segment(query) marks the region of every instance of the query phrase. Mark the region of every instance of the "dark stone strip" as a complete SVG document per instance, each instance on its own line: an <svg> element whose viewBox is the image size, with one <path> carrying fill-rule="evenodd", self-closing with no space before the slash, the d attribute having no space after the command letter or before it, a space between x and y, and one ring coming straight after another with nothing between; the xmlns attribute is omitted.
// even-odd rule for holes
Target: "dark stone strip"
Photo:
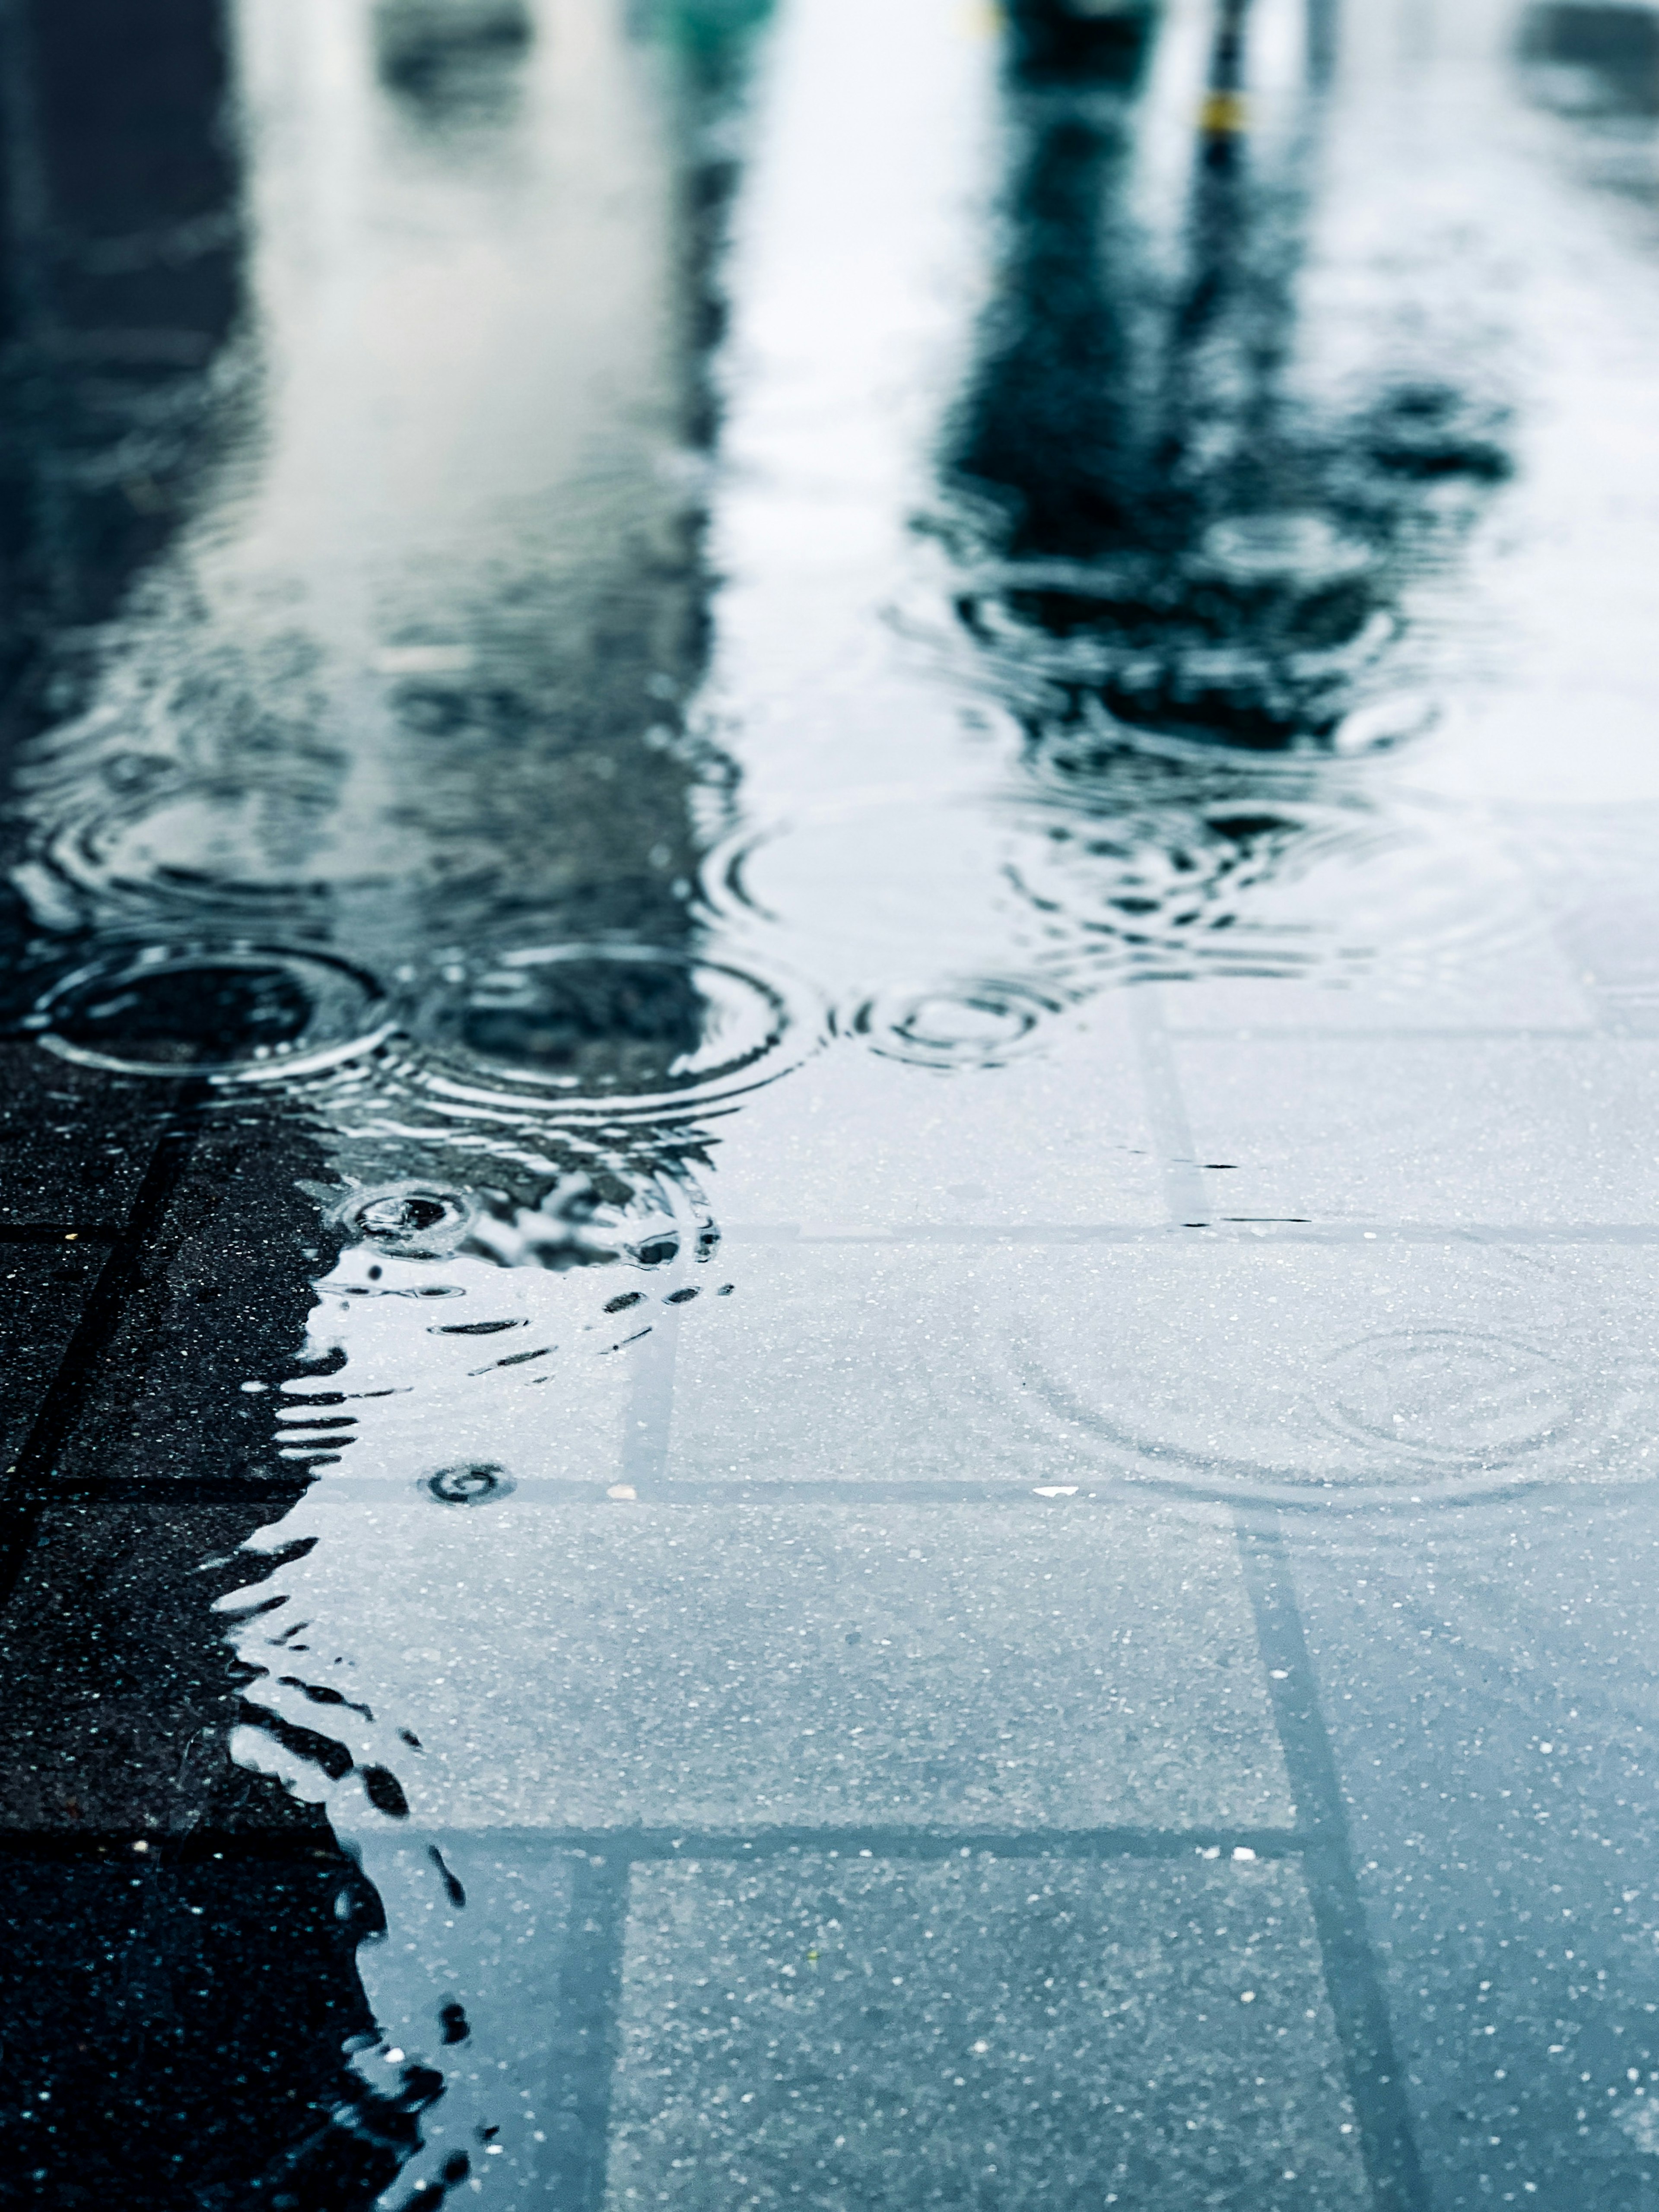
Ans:
<svg viewBox="0 0 1659 2212"><path fill-rule="evenodd" d="M1323 1966L1368 2176L1379 2212L1430 2212L1430 2198L1422 2172L1382 1984L1365 1922L1340 1782L1279 1529L1270 1517L1239 1525L1239 1547L1294 1804Z"/></svg>
<svg viewBox="0 0 1659 2212"><path fill-rule="evenodd" d="M561 1979L555 2074L550 2099L551 2135L548 2201L556 2212L600 2212L605 2202L611 2121L611 2100L617 2043L623 1961L629 1899L629 1856L609 1844L584 1856L576 1872L572 1897L569 1944Z"/></svg>
<svg viewBox="0 0 1659 2212"><path fill-rule="evenodd" d="M0 1480L0 1607L9 1599L34 1536L52 1484L56 1460L82 1413L88 1391L116 1331L124 1302L133 1286L145 1248L161 1225L195 1144L194 1126L174 1124L164 1130L157 1143L127 1223L108 1254L51 1388L12 1470Z"/></svg>

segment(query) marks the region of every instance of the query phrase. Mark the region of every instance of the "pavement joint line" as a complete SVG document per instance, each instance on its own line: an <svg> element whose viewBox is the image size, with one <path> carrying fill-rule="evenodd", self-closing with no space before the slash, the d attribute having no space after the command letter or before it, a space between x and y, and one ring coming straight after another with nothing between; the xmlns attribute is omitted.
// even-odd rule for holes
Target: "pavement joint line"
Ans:
<svg viewBox="0 0 1659 2212"><path fill-rule="evenodd" d="M171 1869L222 1861L228 1865L253 1863L301 1866L336 1863L343 1874L355 1870L355 1863L331 1835L319 1830L303 1833L193 1828L185 1832L148 1828L59 1830L0 1827L0 1857L52 1863L75 1863L106 1859L135 1871L139 1867Z"/></svg>
<svg viewBox="0 0 1659 2212"><path fill-rule="evenodd" d="M681 1309L672 1307L659 1316L636 1355L629 1382L621 1462L621 1480L636 1488L664 1480L667 1474Z"/></svg>
<svg viewBox="0 0 1659 2212"><path fill-rule="evenodd" d="M1194 1226L1204 1229L1213 1243L1247 1249L1260 1243L1340 1245L1370 1241L1410 1244L1534 1245L1602 1244L1642 1246L1659 1244L1659 1223L1545 1223L1526 1224L1400 1222L1328 1223L1290 1217L1222 1217L1212 1219L1152 1224L1041 1224L1028 1226L937 1224L804 1231L797 1224L731 1224L722 1230L726 1243L799 1248L1023 1245L1036 1248L1065 1248L1091 1243L1153 1246L1188 1242Z"/></svg>
<svg viewBox="0 0 1659 2212"><path fill-rule="evenodd" d="M572 1829L502 1826L463 1830L411 1824L413 1837L487 1838L491 1848L544 1856L571 1854L619 1868L668 1863L755 1863L795 1856L939 1864L965 1856L1092 1863L1119 1859L1169 1863L1212 1853L1218 1864L1289 1861L1322 1848L1319 1836L1297 1827L1231 1825L1173 1829L1121 1826L1095 1829L939 1830L905 1826L821 1827L801 1825L750 1831L702 1831L689 1827ZM0 1827L0 1855L84 1857L116 1850L173 1865L215 1857L337 1858L352 1863L332 1839L255 1831L114 1829L80 1831Z"/></svg>
<svg viewBox="0 0 1659 2212"><path fill-rule="evenodd" d="M1173 1228L1208 1227L1209 1194L1197 1158L1170 1033L1165 1024L1161 991L1154 985L1129 994L1129 1018L1139 1058L1148 1115L1159 1152L1164 1188Z"/></svg>
<svg viewBox="0 0 1659 2212"><path fill-rule="evenodd" d="M10 1600L54 1486L55 1460L80 1419L93 1381L114 1337L144 1254L172 1201L196 1143L196 1127L173 1120L162 1127L120 1237L108 1249L102 1267L9 1475L0 1479L0 1608ZM189 1092L174 1103L184 1107L194 1103Z"/></svg>
<svg viewBox="0 0 1659 2212"><path fill-rule="evenodd" d="M1167 1032L1175 1045L1190 1040L1232 1043L1286 1040L1341 1044L1374 1041L1396 1042L1404 1041L1454 1044L1483 1042L1611 1042L1621 1043L1650 1043L1659 1041L1651 1036L1619 1031L1599 1024L1569 1026L1515 1025L1429 1028L1410 1024L1391 1025L1356 1024L1334 1028L1316 1024L1249 1024L1189 1025L1176 1023Z"/></svg>
<svg viewBox="0 0 1659 2212"><path fill-rule="evenodd" d="M1368 1931L1338 1773L1279 1528L1272 1516L1237 1526L1238 1547L1299 1832L1307 1838L1303 1862L1322 1960L1325 1986L1334 2019L1364 2164L1378 2212L1431 2212L1431 2199L1420 2162L1382 1982Z"/></svg>
<svg viewBox="0 0 1659 2212"><path fill-rule="evenodd" d="M1248 1504L1235 1514L1235 1539L1255 1626L1261 1668L1289 1784L1293 1820L1307 1840L1301 1855L1330 2007L1376 2212L1431 2212L1381 1976L1365 1921L1338 1773L1287 1561L1278 1514ZM1192 1139L1177 1060L1164 1022L1161 994L1154 988L1130 1000L1154 1134L1165 1155L1165 1194L1175 1222L1203 1220L1205 1182Z"/></svg>
<svg viewBox="0 0 1659 2212"><path fill-rule="evenodd" d="M560 2212L602 2212L606 2193L611 2142L612 2094L620 2049L623 1964L629 1911L629 1863L590 1854L580 1863L571 1887L569 1946L561 1978L559 2067L553 2130L562 2139L555 2201Z"/></svg>

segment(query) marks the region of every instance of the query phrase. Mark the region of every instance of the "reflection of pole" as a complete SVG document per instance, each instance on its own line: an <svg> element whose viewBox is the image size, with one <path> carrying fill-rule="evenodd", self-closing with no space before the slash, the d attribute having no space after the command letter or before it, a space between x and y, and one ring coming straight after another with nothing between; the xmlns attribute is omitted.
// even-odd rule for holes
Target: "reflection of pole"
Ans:
<svg viewBox="0 0 1659 2212"><path fill-rule="evenodd" d="M1245 37L1250 0L1222 0L1200 124L1206 161L1214 166L1231 161L1234 141L1246 131L1249 114L1244 94Z"/></svg>

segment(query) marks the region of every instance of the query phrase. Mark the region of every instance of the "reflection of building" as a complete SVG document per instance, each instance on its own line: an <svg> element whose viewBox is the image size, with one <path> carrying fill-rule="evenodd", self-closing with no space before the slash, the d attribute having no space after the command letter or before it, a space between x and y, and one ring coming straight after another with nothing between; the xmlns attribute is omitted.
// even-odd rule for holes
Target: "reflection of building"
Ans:
<svg viewBox="0 0 1659 2212"><path fill-rule="evenodd" d="M577 9L495 0L243 0L238 35L249 138L250 295L264 356L263 413L213 495L134 594L80 720L52 735L33 763L40 918L154 941L340 951L400 994L418 1036L452 1041L487 1027L494 1051L556 1085L617 1052L671 1068L696 1053L706 1018L688 963L696 793L717 789L721 767L686 744L679 717L704 652L698 444L709 427L702 354L717 322L708 269L732 161L703 131L758 10L751 0ZM617 936L667 955L647 989L613 964L510 967L520 951ZM434 1156L402 1164L441 1179L466 1173L440 1140L453 1122L434 1125ZM141 760L142 778L114 782L116 757ZM381 1176L397 1164L351 1153L352 1166Z"/></svg>
<svg viewBox="0 0 1659 2212"><path fill-rule="evenodd" d="M1249 139L1247 13L1231 1L1218 9L1207 86L1189 89L1192 151L1184 235L1173 268L1152 252L1135 212L1147 52L1125 41L1115 85L1101 72L1011 88L1010 255L1003 293L987 323L980 373L962 410L951 461L976 527L981 575L963 595L964 618L989 651L1031 658L1045 680L1133 727L1267 750L1330 738L1390 630L1390 555L1416 489L1439 469L1488 475L1504 465L1489 436L1472 433L1457 393L1438 388L1382 393L1371 418L1328 427L1304 419L1285 398L1285 374L1297 337L1296 290L1321 85L1334 52L1331 11L1312 9L1304 43L1306 128L1268 159L1256 159Z"/></svg>
<svg viewBox="0 0 1659 2212"><path fill-rule="evenodd" d="M0 14L0 729L8 761L29 732L74 706L93 629L115 616L128 586L179 528L233 388L222 353L241 307L238 167L219 125L229 88L221 0L180 0L161 10L139 11L116 0L21 0Z"/></svg>

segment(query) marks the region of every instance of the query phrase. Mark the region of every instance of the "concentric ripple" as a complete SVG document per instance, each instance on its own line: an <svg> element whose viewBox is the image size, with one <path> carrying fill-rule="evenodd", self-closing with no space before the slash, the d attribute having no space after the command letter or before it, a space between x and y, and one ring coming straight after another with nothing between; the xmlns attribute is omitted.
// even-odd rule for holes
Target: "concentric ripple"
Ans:
<svg viewBox="0 0 1659 2212"><path fill-rule="evenodd" d="M161 794L76 823L56 836L46 855L52 867L70 884L104 902L201 911L205 906L248 917L323 897L342 888L407 878L415 855L388 848L383 838L372 849L336 821L328 794L214 784L175 784Z"/></svg>
<svg viewBox="0 0 1659 2212"><path fill-rule="evenodd" d="M368 973L322 953L235 943L230 946L166 945L111 953L64 978L40 1003L28 1022L49 1051L78 1063L118 1073L167 1077L191 1076L222 1082L258 1082L321 1071L369 1051L389 1034L393 1024L385 993Z"/></svg>
<svg viewBox="0 0 1659 2212"><path fill-rule="evenodd" d="M1328 1358L1317 1396L1321 1412L1343 1435L1412 1464L1443 1471L1512 1470L1549 1448L1567 1443L1583 1415L1581 1395L1563 1364L1534 1346L1502 1338L1439 1329L1388 1333L1359 1340Z"/></svg>
<svg viewBox="0 0 1659 2212"><path fill-rule="evenodd" d="M495 1463L476 1462L447 1467L423 1479L419 1487L440 1504L474 1507L495 1502L511 1493L516 1486L506 1469Z"/></svg>
<svg viewBox="0 0 1659 2212"><path fill-rule="evenodd" d="M1007 878L1057 933L1099 957L1167 975L1249 974L1346 984L1363 977L1389 992L1478 994L1511 974L1542 938L1546 921L1526 874L1493 836L1431 816L1375 812L1358 793L1311 801L1293 786L1267 780L1255 787L1200 789L1185 799L1133 793L1115 807L1109 787L1090 793L1087 805L1019 811L1020 839L1007 860Z"/></svg>
<svg viewBox="0 0 1659 2212"><path fill-rule="evenodd" d="M997 1068L1039 1047L1046 1022L1073 1003L1069 995L1054 987L1018 979L984 977L943 981L930 985L886 987L858 1002L836 1019L839 1032L862 1039L881 1056L941 1072Z"/></svg>
<svg viewBox="0 0 1659 2212"><path fill-rule="evenodd" d="M1659 1378L1650 1362L1613 1356L1586 1385L1576 1364L1520 1336L1434 1324L1326 1340L1312 1305L1292 1324L1274 1294L1253 1308L1243 1295L1235 1310L1205 1316L1187 1333L1150 1330L1146 1340L1116 1347L1093 1367L1074 1350L1059 1361L1038 1355L1007 1378L1026 1407L1041 1406L1084 1445L1086 1460L1131 1480L1185 1495L1278 1509L1340 1504L1346 1510L1475 1504L1547 1485L1648 1480L1643 1441L1650 1434ZM1345 1293L1333 1279L1328 1297L1340 1308Z"/></svg>
<svg viewBox="0 0 1659 2212"><path fill-rule="evenodd" d="M415 1026L431 1058L425 1082L451 1097L556 1097L568 1110L611 1116L678 1112L732 1098L785 1073L821 1042L822 1024L808 1018L799 995L728 965L647 946L596 942L513 950L459 971L427 1000Z"/></svg>

